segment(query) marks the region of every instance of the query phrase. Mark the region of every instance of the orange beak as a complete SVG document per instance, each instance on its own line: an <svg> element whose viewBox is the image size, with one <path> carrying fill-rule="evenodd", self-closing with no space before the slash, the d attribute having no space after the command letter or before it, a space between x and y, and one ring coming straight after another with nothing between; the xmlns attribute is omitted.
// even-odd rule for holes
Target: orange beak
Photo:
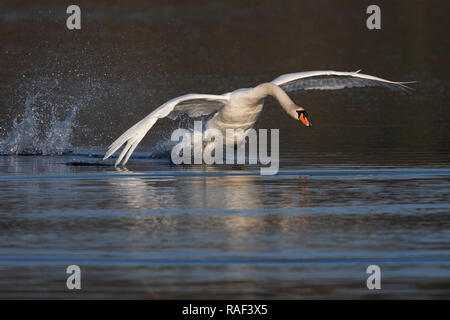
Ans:
<svg viewBox="0 0 450 320"><path fill-rule="evenodd" d="M300 113L300 115L299 119L305 126L310 127L312 126L310 122L304 115L304 113Z"/></svg>

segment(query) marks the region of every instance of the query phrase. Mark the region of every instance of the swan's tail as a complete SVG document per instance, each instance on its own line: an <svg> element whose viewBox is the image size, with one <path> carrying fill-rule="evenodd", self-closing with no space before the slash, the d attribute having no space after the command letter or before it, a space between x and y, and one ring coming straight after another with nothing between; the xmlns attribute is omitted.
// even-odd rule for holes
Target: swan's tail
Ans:
<svg viewBox="0 0 450 320"><path fill-rule="evenodd" d="M126 131L108 147L108 149L103 159L104 160L110 157L126 143L126 144L119 156L115 162L115 166L119 165L123 158L124 158L122 165L125 165L129 159L131 155L137 146L154 124L157 119L155 118L144 118Z"/></svg>

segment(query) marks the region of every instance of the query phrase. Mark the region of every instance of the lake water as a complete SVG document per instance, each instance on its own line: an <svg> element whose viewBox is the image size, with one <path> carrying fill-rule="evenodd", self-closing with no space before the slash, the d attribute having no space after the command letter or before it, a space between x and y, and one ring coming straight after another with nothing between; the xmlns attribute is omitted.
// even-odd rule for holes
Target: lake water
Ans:
<svg viewBox="0 0 450 320"><path fill-rule="evenodd" d="M78 2L82 10L82 31L68 31L65 27L65 5L49 1L0 3L0 298L284 298L293 299L316 298L450 298L450 136L448 38L444 24L450 6L443 1L396 3L381 1L383 30L369 31L365 26L367 3L355 1L338 4L334 1L287 1L283 5L269 2L147 2ZM275 176L261 176L256 165L177 166L158 156L179 121L160 120L143 141L125 168L114 168L113 160L101 161L107 146L121 133L165 101L188 92L221 93L271 80L284 73L328 69L354 71L362 68L363 72L397 81L418 81L409 95L378 88L299 92L289 95L309 112L314 128L301 127L282 111L275 101L270 98L254 128L280 129L280 172ZM82 269L81 291L66 289L66 266L77 264ZM367 290L367 266L378 265L381 269L381 290Z"/></svg>

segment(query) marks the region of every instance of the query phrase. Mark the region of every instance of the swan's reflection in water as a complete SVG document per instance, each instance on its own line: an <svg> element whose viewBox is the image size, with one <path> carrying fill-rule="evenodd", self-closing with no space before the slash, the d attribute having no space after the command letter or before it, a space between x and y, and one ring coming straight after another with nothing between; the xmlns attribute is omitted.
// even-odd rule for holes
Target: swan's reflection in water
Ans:
<svg viewBox="0 0 450 320"><path fill-rule="evenodd" d="M122 179L109 179L108 182L114 194L113 198L123 199L130 207L138 209L177 209L190 208L202 210L255 210L269 208L277 208L284 209L301 207L305 208L309 206L308 176L303 176L286 178L283 184L279 182L280 178L275 179L250 174L254 173L245 169L228 171L224 176L223 171L213 167L202 167L203 171L195 171L199 175L194 174L189 176L177 174L160 177L142 177L145 172L131 171L124 169L116 169L120 172L128 175ZM130 177L129 174L136 174L136 177ZM215 177L214 173L220 174Z"/></svg>
<svg viewBox="0 0 450 320"><path fill-rule="evenodd" d="M121 200L128 208L137 209L136 213L125 216L123 222L135 236L145 234L150 244L152 239L171 242L175 239L194 239L209 249L219 247L227 251L250 251L261 250L261 244L252 244L251 240L258 238L262 235L283 237L284 234L301 233L302 229L308 226L308 221L301 210L309 205L308 177L290 178L281 183L279 178L275 180L257 175L231 175L237 173L251 173L245 169L229 171L230 175L213 176L209 174L219 173L223 175L223 171L213 167L197 167L194 172L201 170L201 174L192 176L175 175L170 177L145 177L141 176L109 180L113 198ZM138 174L142 172L124 170L126 174ZM271 246L276 246L277 242L269 241ZM203 239L198 239L196 235L202 235Z"/></svg>
<svg viewBox="0 0 450 320"><path fill-rule="evenodd" d="M157 178L127 177L126 178L114 179L109 179L108 182L112 188L113 198L124 202L129 208L136 209L142 209L146 208L157 209L167 209L172 203L176 202L176 195L174 185L177 183L174 183L176 179L171 177ZM134 172L124 168L115 168L118 172L126 174L138 174L141 172Z"/></svg>

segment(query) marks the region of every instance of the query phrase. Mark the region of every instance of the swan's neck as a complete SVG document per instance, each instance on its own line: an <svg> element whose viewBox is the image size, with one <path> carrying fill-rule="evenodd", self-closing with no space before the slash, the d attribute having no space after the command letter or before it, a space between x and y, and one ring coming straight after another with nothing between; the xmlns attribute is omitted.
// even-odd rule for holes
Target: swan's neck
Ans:
<svg viewBox="0 0 450 320"><path fill-rule="evenodd" d="M280 104L286 112L290 113L295 105L293 101L289 97L280 87L272 83L263 83L254 88L254 95L260 100L265 98L270 95L277 99Z"/></svg>

